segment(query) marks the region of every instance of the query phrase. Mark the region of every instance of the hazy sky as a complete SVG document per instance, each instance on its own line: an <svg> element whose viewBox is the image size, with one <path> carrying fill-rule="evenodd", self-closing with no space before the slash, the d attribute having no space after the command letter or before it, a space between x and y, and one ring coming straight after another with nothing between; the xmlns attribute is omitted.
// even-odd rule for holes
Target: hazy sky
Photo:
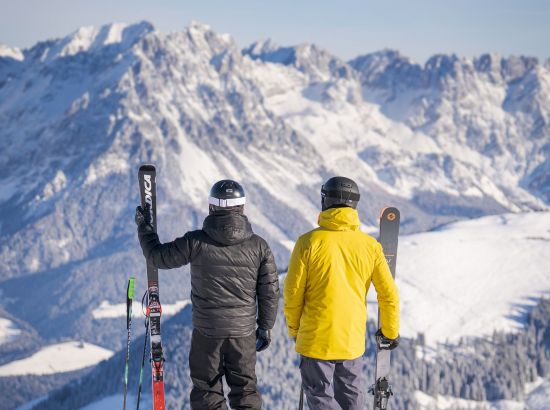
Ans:
<svg viewBox="0 0 550 410"><path fill-rule="evenodd" d="M192 19L209 24L218 32L230 33L242 48L257 39L271 38L280 45L292 45L304 42L313 42L346 59L383 48L394 48L420 62L436 53L455 53L469 57L487 52L530 55L545 59L550 58L550 0L400 0L396 1L386 0L295 1L285 0L198 0L192 1L174 0L0 0L0 42L13 46L28 47L40 40L64 36L84 25L99 25L111 22L134 22L148 19L158 30L166 32L182 30Z"/></svg>

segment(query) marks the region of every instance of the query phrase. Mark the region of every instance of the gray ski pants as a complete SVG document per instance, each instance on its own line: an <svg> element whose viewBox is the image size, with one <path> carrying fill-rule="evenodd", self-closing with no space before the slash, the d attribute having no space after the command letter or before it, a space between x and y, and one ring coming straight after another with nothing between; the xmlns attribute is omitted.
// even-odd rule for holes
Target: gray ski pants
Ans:
<svg viewBox="0 0 550 410"><path fill-rule="evenodd" d="M365 406L364 385L364 379L361 377L362 373L363 356L353 360L331 360L327 361L301 356L300 367L302 379L302 384L306 397L309 408L313 410L364 410Z"/></svg>

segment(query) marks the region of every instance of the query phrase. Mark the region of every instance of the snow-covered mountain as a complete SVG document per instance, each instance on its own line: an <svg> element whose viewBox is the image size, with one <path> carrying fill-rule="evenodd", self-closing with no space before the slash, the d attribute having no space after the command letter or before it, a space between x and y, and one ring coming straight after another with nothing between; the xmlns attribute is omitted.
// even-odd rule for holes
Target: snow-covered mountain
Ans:
<svg viewBox="0 0 550 410"><path fill-rule="evenodd" d="M545 208L547 202L550 77L548 68L527 57L504 59L488 55L472 61L454 56L435 56L422 67L390 50L361 57L346 63L313 45L280 48L268 42L253 45L242 52L228 35L218 35L207 26L195 23L183 32L166 35L155 31L148 22L130 26L115 24L99 28L85 27L63 39L44 42L24 51L22 60L5 56L0 71L0 112L3 148L0 163L3 169L1 194L2 234L11 238L2 248L2 278L13 277L53 268L97 254L107 238L130 235L128 217L137 196L132 182L137 164L150 160L158 166L162 219L182 221L177 231L200 224L207 189L217 177L230 176L243 180L251 198L248 212L260 230L272 240L281 261L287 256L286 243L313 223L318 209L318 186L328 174L347 174L359 180L364 192L365 224L374 223L379 206L389 201L405 205L405 226L412 230L430 227L454 218L513 210ZM162 214L166 208L173 214L175 205L186 206L181 218Z"/></svg>
<svg viewBox="0 0 550 410"><path fill-rule="evenodd" d="M345 62L312 44L281 48L269 41L255 43L242 50L228 35L218 34L204 24L194 23L180 33L162 34L145 21L134 25L114 24L101 27L83 27L65 38L45 41L23 51L0 45L0 258L1 316L6 329L18 330L19 344L10 336L0 347L0 364L37 352L45 345L78 339L112 350L122 347L123 318L95 318L100 303L119 304L128 275L138 276L137 289L144 289L143 261L135 237L132 212L138 202L137 167L147 161L158 166L160 239L169 240L201 225L207 209L207 192L212 183L227 176L242 181L250 199L246 209L256 231L268 239L283 270L294 238L314 226L319 208L319 187L326 178L339 173L357 179L363 193L360 210L365 229L374 231L379 209L388 203L401 207L404 232L424 231L457 219L509 212L547 209L550 202L550 62L540 63L531 58L484 55L474 60L453 56L435 56L422 66L389 49ZM162 272L162 299L167 304L187 299L189 290L187 271Z"/></svg>

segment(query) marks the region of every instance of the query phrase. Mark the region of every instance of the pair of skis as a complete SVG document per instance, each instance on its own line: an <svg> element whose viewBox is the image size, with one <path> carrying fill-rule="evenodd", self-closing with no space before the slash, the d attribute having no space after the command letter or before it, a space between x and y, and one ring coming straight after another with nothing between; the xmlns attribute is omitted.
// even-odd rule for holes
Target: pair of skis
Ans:
<svg viewBox="0 0 550 410"><path fill-rule="evenodd" d="M159 298L158 269L148 259L146 263L148 289L144 297L146 302L145 339L139 381L139 387L137 401L137 410L139 409L145 358L148 336L150 340L150 357L152 368L152 382L153 410L166 410L164 388L164 360L161 336L161 319L162 309ZM142 209L150 210L150 219L153 230L157 231L156 214L156 171L153 165L144 165L139 168L138 176ZM133 285L133 277L131 287L132 291L130 294L130 281L128 286L127 303L127 324L128 336L124 385L124 396L123 409L125 410L128 378L128 366L130 342L131 312L132 299L134 294Z"/></svg>
<svg viewBox="0 0 550 410"><path fill-rule="evenodd" d="M379 241L383 248L384 254L392 275L395 279L399 228L400 222L400 213L398 209L394 207L389 207L382 210L380 221L380 228ZM369 390L374 396L373 410L386 410L389 398L393 395L392 387L389 381L391 354L391 350L380 345L379 340L377 343L375 381ZM378 311L378 328L381 328L380 317L380 311Z"/></svg>
<svg viewBox="0 0 550 410"><path fill-rule="evenodd" d="M383 208L380 220L380 230L379 241L383 248L384 253L392 275L395 279L396 267L396 263L400 217L400 213L398 209L394 207ZM381 347L377 341L376 367L375 376L375 383L370 387L369 391L374 397L373 410L386 410L389 398L393 395L392 387L389 383L391 352L389 349ZM304 392L302 386L300 390L299 410L303 410L304 400ZM378 311L378 326L380 329L380 315Z"/></svg>
<svg viewBox="0 0 550 410"><path fill-rule="evenodd" d="M162 309L159 297L159 289L158 270L149 259L146 264L148 285L147 296L147 307L146 311L147 321L149 328L152 376L153 410L165 410L164 379L164 359L161 338L161 319ZM142 165L139 169L138 176L140 189L141 205L144 209L149 209L151 224L155 232L157 231L156 212L156 171L154 165Z"/></svg>

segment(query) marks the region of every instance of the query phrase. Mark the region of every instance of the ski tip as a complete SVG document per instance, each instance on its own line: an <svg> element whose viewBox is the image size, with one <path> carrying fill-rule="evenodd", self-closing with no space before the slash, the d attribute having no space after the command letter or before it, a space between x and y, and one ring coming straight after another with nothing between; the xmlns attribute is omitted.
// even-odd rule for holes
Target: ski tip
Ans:
<svg viewBox="0 0 550 410"><path fill-rule="evenodd" d="M155 166L151 164L144 164L140 166L139 171L140 172L155 172Z"/></svg>
<svg viewBox="0 0 550 410"><path fill-rule="evenodd" d="M395 207L386 207L382 209L380 216L380 220L387 220L391 222L395 221L400 219L400 211Z"/></svg>
<svg viewBox="0 0 550 410"><path fill-rule="evenodd" d="M128 299L132 300L134 297L135 278L134 277L130 277L128 283L127 293Z"/></svg>

